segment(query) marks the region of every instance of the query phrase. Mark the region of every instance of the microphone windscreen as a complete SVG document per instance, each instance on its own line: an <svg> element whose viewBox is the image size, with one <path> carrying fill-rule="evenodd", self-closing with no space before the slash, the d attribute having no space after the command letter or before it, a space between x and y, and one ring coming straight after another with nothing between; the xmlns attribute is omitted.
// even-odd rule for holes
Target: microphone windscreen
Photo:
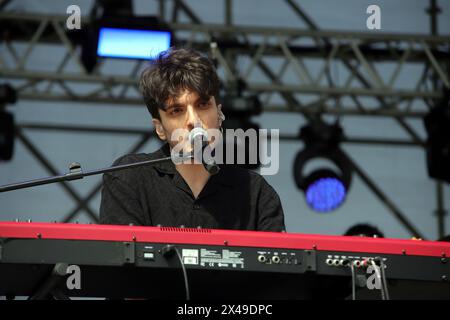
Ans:
<svg viewBox="0 0 450 320"><path fill-rule="evenodd" d="M194 144L194 141L198 138L202 138L200 139L208 141L208 135L206 130L201 127L196 127L192 129L189 134L189 140L191 144Z"/></svg>

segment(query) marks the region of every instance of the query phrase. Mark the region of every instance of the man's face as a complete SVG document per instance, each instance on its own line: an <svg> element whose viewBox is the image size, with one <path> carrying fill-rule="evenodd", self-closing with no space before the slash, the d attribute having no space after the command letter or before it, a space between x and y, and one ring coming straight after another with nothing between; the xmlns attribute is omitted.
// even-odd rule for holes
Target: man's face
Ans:
<svg viewBox="0 0 450 320"><path fill-rule="evenodd" d="M221 107L216 105L215 97L211 97L207 100L202 99L196 92L185 90L176 98L171 98L166 102L167 106L166 110L159 110L161 120L157 119L152 120L158 135L163 141L168 141L171 147L174 147L180 141L172 141L171 138L174 131L178 129L185 129L186 131L190 131L198 124L206 130L211 129L219 129L219 111Z"/></svg>

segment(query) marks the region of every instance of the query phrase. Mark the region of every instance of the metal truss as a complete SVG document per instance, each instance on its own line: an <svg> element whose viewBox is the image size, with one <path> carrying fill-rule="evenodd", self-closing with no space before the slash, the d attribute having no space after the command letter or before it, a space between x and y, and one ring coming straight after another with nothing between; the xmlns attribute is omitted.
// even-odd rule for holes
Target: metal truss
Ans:
<svg viewBox="0 0 450 320"><path fill-rule="evenodd" d="M159 0L159 16L173 29L177 44L209 52L216 62L226 88L232 88L239 79L246 83L246 93L258 94L263 102L263 112L298 112L308 118L320 114L391 117L405 131L410 139L403 140L348 137L346 143L358 143L424 146L424 141L406 120L423 117L434 102L441 98L444 89L450 89L450 36L328 31L321 30L294 0L283 1L298 17L304 28L254 27L233 25L232 0L224 0L224 24L205 24L183 0L164 1ZM0 78L14 83L20 99L36 101L78 101L119 106L143 105L137 87L137 78L144 65L143 61L129 61L127 68L107 68L108 59L101 59L92 73L88 73L80 60L78 49L65 27L67 16L16 13L4 11L0 13L0 29L7 30L0 44ZM21 129L60 130L126 133L121 130L29 123L18 126L18 137L47 169L49 173L54 174L49 161L26 138ZM354 170L366 184L411 234L424 238L405 216L357 164L353 163ZM48 44L65 50L60 57L55 56L55 63L45 68L27 63L41 47L48 48ZM83 210L93 217L92 213L86 204L101 189L99 184L84 200L73 191L64 186L78 204L77 208L68 214L66 221L70 220ZM444 213L441 184L437 185L439 236L444 234ZM136 152L149 137L148 133L137 131L142 139L130 152ZM91 21L84 16L81 28L89 28ZM178 23L181 14L188 18L189 23ZM283 136L287 140L299 138L296 136ZM408 82L403 78L406 73Z"/></svg>
<svg viewBox="0 0 450 320"><path fill-rule="evenodd" d="M225 85L232 84L239 78L245 81L248 92L264 95L264 111L343 114L368 115L379 115L397 117L422 117L433 99L442 98L442 89L431 87L431 79L438 80L440 87L450 89L449 75L450 55L450 37L398 34L363 33L263 27L252 27L220 25L209 25L198 23L182 24L168 23L174 31L178 44L203 50L211 51L223 72ZM102 62L92 75L87 73L72 42L65 29L66 16L48 16L2 12L0 16L1 26L10 31L13 41L4 41L0 58L1 78L25 80L18 88L20 99L94 102L124 105L136 104L142 106L142 100L137 95L137 75L143 64L140 60L131 65L128 72L102 69ZM33 66L26 63L38 46L50 43L57 44L66 48L66 54L46 71L39 71ZM398 80L404 70L412 65L422 69L412 74L407 88L398 85ZM95 88L83 93L70 88L75 83L90 84ZM330 77L334 68L342 68L339 81ZM368 97L379 102L369 107L359 100ZM13 45L17 42L26 43L26 48L19 53ZM74 62L78 70L67 72L65 67ZM312 102L302 103L297 96L307 95ZM274 93L281 96L284 100L272 103ZM276 62L279 66L276 71L268 62ZM386 66L390 62L389 75L384 77ZM414 110L413 103L419 101L419 110ZM85 29L90 26L90 21L83 21ZM235 65L236 60L241 62L239 70ZM340 102L347 97L345 105Z"/></svg>
<svg viewBox="0 0 450 320"><path fill-rule="evenodd" d="M69 195L76 204L76 207L73 209L63 217L62 222L70 222L76 219L80 213L85 213L93 222L98 222L98 214L96 214L97 210L92 210L88 204L100 191L102 186L101 182L91 189L91 190L86 197L81 196L68 182L61 182L60 185ZM16 135L18 139L23 145L33 156L39 164L41 164L47 173L52 176L60 174L56 169L52 163L46 156L44 151L38 149L27 136L24 131L28 126L18 125L16 128ZM137 141L126 153L136 153L140 151L144 145L146 145L154 134L148 130L146 131L138 132L139 138ZM123 134L124 132L112 129L89 130L78 128L77 132L107 132L113 134L119 133ZM63 130L70 130L70 128L60 128ZM136 133L136 131L132 131L131 133Z"/></svg>

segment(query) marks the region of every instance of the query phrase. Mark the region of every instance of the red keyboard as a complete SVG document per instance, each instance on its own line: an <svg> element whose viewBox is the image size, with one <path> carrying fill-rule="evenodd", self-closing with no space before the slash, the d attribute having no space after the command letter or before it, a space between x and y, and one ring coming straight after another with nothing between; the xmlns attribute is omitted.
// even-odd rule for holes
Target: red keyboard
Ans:
<svg viewBox="0 0 450 320"><path fill-rule="evenodd" d="M45 223L0 222L0 294L31 295L39 284L60 264L77 265L82 269L84 284L80 290L68 292L74 296L147 297L168 297L183 298L184 291L180 268L181 264L186 268L190 282L197 284L191 288L197 297L254 298L268 298L271 294L278 298L289 298L307 297L321 286L318 282L331 277L334 282L325 286L327 291L334 287L347 288L352 267L361 276L365 276L371 263L382 267L390 284L392 298L430 297L437 298L450 298L450 286L448 280L450 276L450 243L445 242L286 233L182 228ZM178 250L179 256L165 254L174 248ZM325 291L320 291L319 296L323 296ZM142 280L147 279L151 285Z"/></svg>

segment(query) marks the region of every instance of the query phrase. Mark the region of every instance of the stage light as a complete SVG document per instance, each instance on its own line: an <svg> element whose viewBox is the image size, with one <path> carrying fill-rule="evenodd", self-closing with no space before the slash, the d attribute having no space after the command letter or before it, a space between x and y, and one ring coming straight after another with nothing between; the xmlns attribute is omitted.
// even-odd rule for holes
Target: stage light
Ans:
<svg viewBox="0 0 450 320"><path fill-rule="evenodd" d="M450 102L450 91L444 92L444 97L428 114L424 119L425 126L428 136L426 146L426 152L427 168L429 176L433 178L445 181L450 183Z"/></svg>
<svg viewBox="0 0 450 320"><path fill-rule="evenodd" d="M103 57L119 58L138 59L151 59L155 58L163 51L165 51L170 48L171 40L171 32L167 31L143 30L115 28L106 28L104 27L99 29L99 36L97 50L97 55Z"/></svg>
<svg viewBox="0 0 450 320"><path fill-rule="evenodd" d="M225 160L227 154L226 150L231 147L234 148L234 164L240 167L253 170L258 169L261 164L259 154L259 125L252 122L251 117L262 113L262 105L257 95L243 95L247 85L241 78L235 82L227 85L225 89L226 93L220 98L221 102L224 106L223 112L225 113L226 118L222 125L224 129L234 129L232 130L242 129L245 133L249 130L255 130L256 134L256 141L255 139L234 137L232 142L226 133L224 137L224 142L226 146L224 152ZM238 154L245 154L245 158L244 163L238 163ZM256 152L256 155L251 156L250 152Z"/></svg>
<svg viewBox="0 0 450 320"><path fill-rule="evenodd" d="M345 200L350 187L352 174L350 165L345 155L338 147L343 135L342 128L338 125L328 125L321 121L315 121L301 129L300 137L305 141L305 148L297 154L294 164L294 176L297 187L304 192L306 201L309 207L318 212L329 212L341 206ZM306 164L318 159L325 159L334 164L336 168L333 166L317 168L310 173L304 174Z"/></svg>
<svg viewBox="0 0 450 320"><path fill-rule="evenodd" d="M254 95L247 96L245 97L233 95L227 95L222 99L224 107L226 105L226 113L228 117L244 118L248 118L254 115L259 115L262 110L262 106L258 96Z"/></svg>
<svg viewBox="0 0 450 320"><path fill-rule="evenodd" d="M14 130L14 120L13 115L9 113L4 111L0 111L0 160L11 160L13 155L15 131Z"/></svg>
<svg viewBox="0 0 450 320"><path fill-rule="evenodd" d="M17 95L15 89L11 86L7 84L2 84L0 87L0 160L11 160L13 154L14 146L15 131L14 124L14 118L12 114L4 110L6 104L14 104L17 99Z"/></svg>
<svg viewBox="0 0 450 320"><path fill-rule="evenodd" d="M313 172L308 178L309 182L306 182L305 195L308 205L316 211L321 212L327 212L335 209L340 206L345 199L346 195L346 187L342 181L333 171L326 169L322 169Z"/></svg>
<svg viewBox="0 0 450 320"><path fill-rule="evenodd" d="M253 123L249 118L241 117L242 118L230 116L227 114L226 119L223 123L222 126L224 130L224 159L227 159L227 151L230 147L234 149L233 165L252 170L258 169L261 164L259 154L259 136L256 134L256 141L253 141L249 138L242 138L234 135L232 140L230 135L227 134L227 129L237 130L242 129L244 133L251 129L258 133L260 128L258 124ZM239 154L245 154L244 163L238 163ZM256 157L249 155L251 151L256 152ZM251 147L250 143L254 143L256 146ZM256 162L252 160L256 158ZM227 112L226 108L224 112Z"/></svg>
<svg viewBox="0 0 450 320"><path fill-rule="evenodd" d="M1 84L0 87L0 107L8 103L10 104L14 104L16 102L17 98L17 94L14 88L8 84Z"/></svg>
<svg viewBox="0 0 450 320"><path fill-rule="evenodd" d="M380 238L384 238L384 234L376 227L369 224L364 223L360 223L352 226L343 234L346 236L354 236L367 237Z"/></svg>
<svg viewBox="0 0 450 320"><path fill-rule="evenodd" d="M98 58L136 59L149 60L153 59L160 53L170 48L173 42L173 34L170 28L156 16L134 16L131 1L101 1L97 0L91 12L92 22L89 28L85 28L77 32L72 32L71 36L75 41L81 45L81 60L87 71L92 72L97 64Z"/></svg>

